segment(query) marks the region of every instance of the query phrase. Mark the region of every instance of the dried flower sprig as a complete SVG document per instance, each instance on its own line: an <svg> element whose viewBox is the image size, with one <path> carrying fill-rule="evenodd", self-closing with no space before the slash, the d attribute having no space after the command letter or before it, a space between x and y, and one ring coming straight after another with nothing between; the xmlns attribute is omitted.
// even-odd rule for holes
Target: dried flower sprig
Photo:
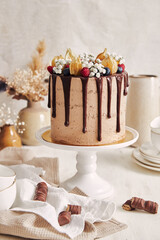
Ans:
<svg viewBox="0 0 160 240"><path fill-rule="evenodd" d="M44 80L48 75L47 70L43 68L43 69L36 70L34 74L32 70L28 68L29 69L23 70L17 69L14 74L13 77L12 81L7 81L8 88L7 91L10 95L14 95L13 99L24 99L37 102L38 101L44 100L44 96L46 96L48 92L48 85Z"/></svg>
<svg viewBox="0 0 160 240"><path fill-rule="evenodd" d="M13 98L19 100L19 99L23 99L37 102L38 101L44 100L44 95L45 97L48 93L48 85L46 79L48 79L49 75L47 68L43 63L43 57L45 53L46 47L44 39L43 41L39 41L38 45L36 49L36 53L32 56L32 61L28 64L28 68L26 69L17 69L13 75L11 79L7 79L3 78L3 80L7 85L7 92L11 95L13 95Z"/></svg>
<svg viewBox="0 0 160 240"><path fill-rule="evenodd" d="M41 41L40 40L36 49L37 52L32 56L32 60L28 65L28 67L32 70L35 75L37 70L38 72L42 67L43 69L44 64L43 66L43 56L45 55L46 45L44 40Z"/></svg>

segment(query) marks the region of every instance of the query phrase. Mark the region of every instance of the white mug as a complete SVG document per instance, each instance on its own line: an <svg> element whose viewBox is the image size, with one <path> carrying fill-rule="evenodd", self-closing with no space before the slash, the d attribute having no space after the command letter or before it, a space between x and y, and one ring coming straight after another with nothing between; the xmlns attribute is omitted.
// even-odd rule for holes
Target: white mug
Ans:
<svg viewBox="0 0 160 240"><path fill-rule="evenodd" d="M139 146L145 142L150 142L151 140L150 127L150 123L155 117L159 116L159 82L157 76L153 75L130 75L129 78L130 85L128 94L127 105L126 122L127 126L131 127L135 129L139 132L139 137L138 141L132 146Z"/></svg>
<svg viewBox="0 0 160 240"><path fill-rule="evenodd" d="M156 148L160 153L160 116L156 118L150 123L151 133L151 141L154 147L156 147Z"/></svg>

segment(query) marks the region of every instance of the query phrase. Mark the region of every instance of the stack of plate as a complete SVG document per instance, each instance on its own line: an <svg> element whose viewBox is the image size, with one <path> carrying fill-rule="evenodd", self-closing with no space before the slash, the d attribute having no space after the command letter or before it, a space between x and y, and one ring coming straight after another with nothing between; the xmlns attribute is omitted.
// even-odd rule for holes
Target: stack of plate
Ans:
<svg viewBox="0 0 160 240"><path fill-rule="evenodd" d="M160 152L150 143L143 143L141 147L134 150L133 153L134 161L139 165L145 168L156 171L160 171Z"/></svg>

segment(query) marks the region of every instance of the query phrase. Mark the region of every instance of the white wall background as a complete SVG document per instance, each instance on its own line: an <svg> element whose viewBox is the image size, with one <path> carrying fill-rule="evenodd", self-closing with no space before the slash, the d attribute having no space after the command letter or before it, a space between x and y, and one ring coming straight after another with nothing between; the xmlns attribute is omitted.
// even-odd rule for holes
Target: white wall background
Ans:
<svg viewBox="0 0 160 240"><path fill-rule="evenodd" d="M126 58L126 63L127 69L130 74L135 73L145 73L160 74L160 0L0 0L0 74L7 75L17 67L25 65L30 59L31 55L35 48L38 41L45 38L47 45L47 51L46 60L49 60L56 54L64 53L67 47L73 48L77 53L87 51L87 52L98 53L107 47L110 52L116 52L122 55Z"/></svg>
<svg viewBox="0 0 160 240"><path fill-rule="evenodd" d="M30 59L31 55L35 48L39 40L45 39L47 46L47 53L45 59L48 63L56 54L65 53L66 48L71 47L77 53L86 51L97 54L107 46L108 52L116 52L122 55L126 58L126 68L129 74L137 73L154 74L160 74L160 0L0 0L0 75L8 76L17 67L23 67Z"/></svg>

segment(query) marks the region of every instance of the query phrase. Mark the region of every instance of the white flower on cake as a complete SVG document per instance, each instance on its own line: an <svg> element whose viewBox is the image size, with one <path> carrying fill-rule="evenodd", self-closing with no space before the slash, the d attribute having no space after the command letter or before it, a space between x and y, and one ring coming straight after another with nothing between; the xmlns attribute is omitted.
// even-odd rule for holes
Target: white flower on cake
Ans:
<svg viewBox="0 0 160 240"><path fill-rule="evenodd" d="M122 56L115 53L111 53L111 55L108 51L106 54L106 57L110 56L114 58L118 63L119 61L119 64L124 64L125 62L125 60Z"/></svg>

